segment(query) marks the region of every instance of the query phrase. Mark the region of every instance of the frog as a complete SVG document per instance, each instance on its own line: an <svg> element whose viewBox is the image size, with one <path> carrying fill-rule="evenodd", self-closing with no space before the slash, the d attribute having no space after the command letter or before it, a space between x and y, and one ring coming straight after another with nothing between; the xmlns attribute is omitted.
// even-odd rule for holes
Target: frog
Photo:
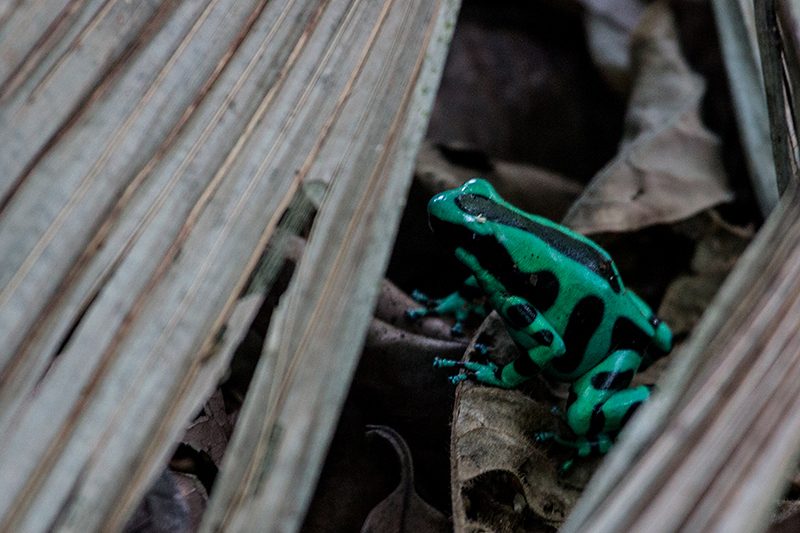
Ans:
<svg viewBox="0 0 800 533"><path fill-rule="evenodd" d="M619 271L609 254L592 240L558 223L527 213L504 201L488 181L474 178L458 188L435 195L427 204L430 229L471 274L460 291L442 300L427 299L424 308L410 312L413 319L460 310L458 328L467 312L485 305L498 313L521 355L501 367L491 362L464 362L437 358L433 365L438 368L457 368L462 371L450 379L455 384L468 379L490 386L509 388L518 386L540 372L556 380L571 384L563 416L571 434L565 437L550 433L536 434L540 440L552 438L575 449L579 456L608 452L620 429L651 395L652 385L629 387L635 374L671 352L674 338L668 325L659 319L646 302L623 284ZM474 296L475 286L485 295L485 304ZM573 460L562 465L562 470L568 469Z"/></svg>

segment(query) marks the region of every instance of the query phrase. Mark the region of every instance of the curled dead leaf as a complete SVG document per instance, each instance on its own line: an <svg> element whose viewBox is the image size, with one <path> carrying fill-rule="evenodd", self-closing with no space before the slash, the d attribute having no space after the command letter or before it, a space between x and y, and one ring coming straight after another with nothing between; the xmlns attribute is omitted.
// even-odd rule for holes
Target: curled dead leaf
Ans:
<svg viewBox="0 0 800 533"><path fill-rule="evenodd" d="M426 501L441 509L449 508L449 421L452 415L454 388L433 366L434 357L460 358L465 350L465 343L426 337L393 326L374 318L368 330L364 348L322 473L302 531L308 533L322 531L355 531L362 526L369 512L394 486L394 467L387 471L385 458L364 441L365 424L378 424L390 426L407 437L407 444L414 456L416 465L416 488Z"/></svg>
<svg viewBox="0 0 800 533"><path fill-rule="evenodd" d="M407 434L412 445L429 443L433 436L441 434L446 442L447 425L452 409L452 386L441 373L433 369L433 360L437 357L449 359L460 358L464 351L465 345L461 343L431 338L401 330L374 318L368 330L365 347L351 387L351 398L365 406L372 414L369 420L392 421L393 426Z"/></svg>
<svg viewBox="0 0 800 533"><path fill-rule="evenodd" d="M428 142L423 144L417 159L416 179L431 196L442 191L459 187L468 180L479 177L489 180L504 199L525 211L556 220L560 219L583 190L583 185L578 182L551 171L534 166L487 158L483 161L476 157L458 159L453 156L458 153L454 147L447 150L448 158L443 152L443 147ZM468 154L473 154L474 150L462 150Z"/></svg>
<svg viewBox="0 0 800 533"><path fill-rule="evenodd" d="M565 477L559 477L558 466L570 455L558 447L536 441L536 433L553 431L559 419L552 411L554 407L563 405L567 390L560 384L551 383L541 376L536 376L517 390L507 390L465 382L458 387L452 425L451 450L453 511L455 532L478 531L555 531L574 504L596 463L592 461L582 461ZM476 342L486 345L491 361L503 365L518 356L519 350L508 335L502 320L496 313L491 313L476 336Z"/></svg>
<svg viewBox="0 0 800 533"><path fill-rule="evenodd" d="M378 436L387 440L393 447L400 463L400 482L393 492L370 512L361 530L364 533L444 533L451 530L450 523L446 516L424 501L416 492L414 486L414 468L410 449L399 433L386 426L369 426L368 436Z"/></svg>
<svg viewBox="0 0 800 533"><path fill-rule="evenodd" d="M702 125L699 116L699 107L705 88L704 80L690 70L680 51L673 17L665 1L650 6L644 13L633 37L635 80L625 122L625 133L617 156L593 178L583 194L565 216L564 223L582 234L631 231L652 225L682 220L717 204L732 200L721 159L718 138Z"/></svg>

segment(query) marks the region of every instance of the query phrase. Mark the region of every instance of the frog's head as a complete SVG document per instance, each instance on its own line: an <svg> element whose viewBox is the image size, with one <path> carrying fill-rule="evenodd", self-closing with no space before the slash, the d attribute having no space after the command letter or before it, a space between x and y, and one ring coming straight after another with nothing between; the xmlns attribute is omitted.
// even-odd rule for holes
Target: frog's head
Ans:
<svg viewBox="0 0 800 533"><path fill-rule="evenodd" d="M504 202L495 190L487 181L480 179L472 179L459 188L443 192L433 197L428 204L429 224L431 228L445 245L455 248L460 247L469 248L479 236L488 234L492 231L484 213L493 206Z"/></svg>
<svg viewBox="0 0 800 533"><path fill-rule="evenodd" d="M429 220L431 228L445 245L456 249L460 248L474 256L481 265L481 269L491 272L496 276L515 271L517 267L509 253L518 243L539 243L531 245L545 247L564 257L574 260L587 270L606 280L614 292L619 293L623 290L616 267L608 254L593 242L567 228L533 215L528 214L505 202L488 182L478 179L472 179L459 188L436 195L428 204ZM513 239L508 236L512 231L518 234ZM478 273L468 264L474 273Z"/></svg>

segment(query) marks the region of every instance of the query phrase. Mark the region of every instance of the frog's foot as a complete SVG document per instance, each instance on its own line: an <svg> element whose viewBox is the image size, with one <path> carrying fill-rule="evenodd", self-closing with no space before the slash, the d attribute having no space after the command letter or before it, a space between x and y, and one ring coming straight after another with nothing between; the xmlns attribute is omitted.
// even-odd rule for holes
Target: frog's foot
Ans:
<svg viewBox="0 0 800 533"><path fill-rule="evenodd" d="M412 292L412 297L425 306L423 308L406 311L406 316L413 321L429 316L453 316L457 321L451 329L452 336L463 336L464 322L471 316L486 317L486 311L483 298L478 297L480 293L475 281L470 284L476 286L470 290L461 289L441 299L431 299L421 292L416 290ZM463 286L470 286L469 279Z"/></svg>
<svg viewBox="0 0 800 533"><path fill-rule="evenodd" d="M406 317L413 322L425 317L432 316L438 316L438 314L435 307L422 307L424 308L410 309L405 311Z"/></svg>
<svg viewBox="0 0 800 533"><path fill-rule="evenodd" d="M481 355L485 356L488 352L489 351L488 347L484 344L480 343L475 343L473 347L473 349Z"/></svg>
<svg viewBox="0 0 800 533"><path fill-rule="evenodd" d="M405 315L410 322L415 322L422 318L429 317L437 317L442 315L438 303L441 300L427 300L433 306L409 310L405 311ZM464 337L464 332L463 328L464 320L457 320L450 330L453 337Z"/></svg>
<svg viewBox="0 0 800 533"><path fill-rule="evenodd" d="M554 436L554 441L563 446L574 448L580 457L587 457L593 454L605 454L611 447L613 443L613 438L609 435L600 433L590 438L583 436L577 436L572 439L566 439L558 436Z"/></svg>
<svg viewBox="0 0 800 533"><path fill-rule="evenodd" d="M411 297L416 301L422 304L427 306L431 299L425 294L421 291L415 290L411 293Z"/></svg>
<svg viewBox="0 0 800 533"><path fill-rule="evenodd" d="M543 442L551 440L562 446L568 447L574 449L574 456L560 465L559 470L559 475L563 476L570 470L574 463L575 457L588 457L592 455L601 455L606 453L610 448L613 443L612 437L605 434L599 434L591 438L583 436L577 436L572 439L565 439L551 432L541 432L535 434L534 437L537 442Z"/></svg>
<svg viewBox="0 0 800 533"><path fill-rule="evenodd" d="M426 307L410 310L406 310L405 314L410 320L415 321L428 316L438 316L437 308L439 300L430 298L420 291L414 290L410 296L415 300Z"/></svg>
<svg viewBox="0 0 800 533"><path fill-rule="evenodd" d="M449 378L452 383L457 384L468 379L499 387L507 388L509 385L497 378L498 366L492 363L483 364L474 362L467 362L435 358L434 363L434 368L460 368L467 371Z"/></svg>

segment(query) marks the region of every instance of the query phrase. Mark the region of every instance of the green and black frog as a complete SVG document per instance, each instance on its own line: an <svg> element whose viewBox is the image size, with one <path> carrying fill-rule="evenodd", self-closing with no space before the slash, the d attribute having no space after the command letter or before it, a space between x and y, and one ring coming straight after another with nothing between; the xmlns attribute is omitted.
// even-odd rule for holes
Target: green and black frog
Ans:
<svg viewBox="0 0 800 533"><path fill-rule="evenodd" d="M454 329L457 334L478 289L482 291L490 307L498 312L522 354L505 366L437 359L434 366L463 368L467 372L451 377L454 384L467 378L498 387L514 387L540 371L571 385L564 417L574 436L568 439L543 434L575 448L581 457L596 451L605 454L617 432L650 394L650 386L629 387L634 374L669 352L673 344L672 333L643 300L624 286L616 266L607 252L587 238L563 226L525 212L505 202L487 181L475 179L458 188L435 196L428 204L429 220L432 229L472 273L460 291L444 299L427 301L426 308L410 312L411 318L456 312L459 321Z"/></svg>

